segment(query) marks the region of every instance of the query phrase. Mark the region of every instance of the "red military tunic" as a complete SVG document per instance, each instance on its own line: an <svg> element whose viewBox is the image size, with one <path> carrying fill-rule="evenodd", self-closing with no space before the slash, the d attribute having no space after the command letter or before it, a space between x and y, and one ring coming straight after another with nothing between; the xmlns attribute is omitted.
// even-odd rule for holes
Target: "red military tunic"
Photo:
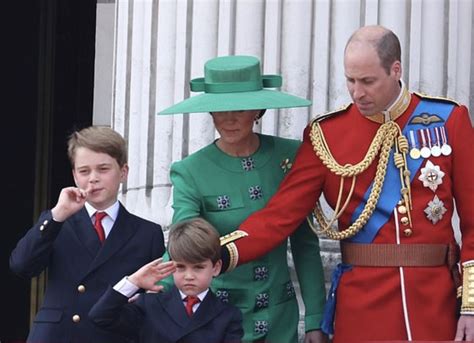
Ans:
<svg viewBox="0 0 474 343"><path fill-rule="evenodd" d="M457 319L456 290L448 266L430 267L403 267L403 281L398 267L354 267L342 275L337 294L334 343L374 340L408 340L408 330L413 340L454 340ZM447 244L455 241L451 222L455 198L462 235L461 262L474 260L474 133L467 109L463 106L455 106L445 126L452 153L448 156L426 158L411 183L413 208L412 212L413 234L407 238L403 233L403 226L398 222L400 244L440 243ZM304 140L290 172L284 180L278 191L265 208L255 213L242 223L239 229L248 233L248 237L235 241L238 251L239 264L255 259L279 244L293 231L313 208L322 193L333 209L338 196L340 177L333 174L325 167L315 153L309 136L310 126L304 131ZM361 115L356 106L352 105L348 109L322 120L320 124L328 145L336 161L341 165L358 163L363 159L380 125ZM350 224L352 214L361 201L375 175L377 159L367 170L358 176L353 196L347 208L338 221L339 229L347 228ZM435 193L418 180L421 169L428 160L438 166L445 174ZM397 233L393 211L388 222L382 226L372 243L397 243ZM424 210L436 194L448 210L435 225L429 220ZM409 106L396 121L402 129L407 123L408 119L420 101L419 95L412 95ZM347 195L350 188L351 178L345 181L344 194ZM403 311L403 301L407 309L406 320ZM402 287L406 293L402 298Z"/></svg>

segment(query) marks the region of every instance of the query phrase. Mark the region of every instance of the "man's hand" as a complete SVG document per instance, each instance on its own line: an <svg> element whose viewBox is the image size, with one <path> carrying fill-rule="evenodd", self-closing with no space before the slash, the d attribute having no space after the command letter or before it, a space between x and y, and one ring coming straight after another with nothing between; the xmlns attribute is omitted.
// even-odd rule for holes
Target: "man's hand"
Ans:
<svg viewBox="0 0 474 343"><path fill-rule="evenodd" d="M72 215L79 211L84 205L86 201L88 190L84 190L74 187L68 187L62 189L60 193L58 201L56 205L52 210L52 215L54 220L58 222L63 222Z"/></svg>
<svg viewBox="0 0 474 343"><path fill-rule="evenodd" d="M312 330L314 331L310 331L306 332L304 340L304 343L326 343L328 342L327 337L321 330Z"/></svg>
<svg viewBox="0 0 474 343"><path fill-rule="evenodd" d="M167 277L176 271L176 267L173 261L162 262L162 258L159 258L143 266L134 273L128 277L128 280L134 284L138 287L149 291L156 292L161 291L164 287L161 285L156 285L157 282Z"/></svg>
<svg viewBox="0 0 474 343"><path fill-rule="evenodd" d="M474 339L474 316L470 315L461 315L461 316L458 321L456 335L454 340L457 341L473 341Z"/></svg>

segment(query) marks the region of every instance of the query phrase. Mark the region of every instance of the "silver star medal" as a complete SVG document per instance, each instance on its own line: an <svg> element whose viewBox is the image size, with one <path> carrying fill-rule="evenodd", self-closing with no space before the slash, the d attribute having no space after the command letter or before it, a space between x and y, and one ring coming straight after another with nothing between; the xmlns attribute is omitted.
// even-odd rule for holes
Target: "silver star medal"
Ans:
<svg viewBox="0 0 474 343"><path fill-rule="evenodd" d="M443 216L447 211L448 210L444 207L444 203L435 195L433 199L428 204L424 211L426 214L428 219L434 224L435 224L440 220L441 220Z"/></svg>
<svg viewBox="0 0 474 343"><path fill-rule="evenodd" d="M418 179L423 182L423 186L430 188L434 193L441 183L442 185L442 178L444 177L445 173L441 171L439 166L435 165L430 161L428 160L424 168L421 168L421 173Z"/></svg>

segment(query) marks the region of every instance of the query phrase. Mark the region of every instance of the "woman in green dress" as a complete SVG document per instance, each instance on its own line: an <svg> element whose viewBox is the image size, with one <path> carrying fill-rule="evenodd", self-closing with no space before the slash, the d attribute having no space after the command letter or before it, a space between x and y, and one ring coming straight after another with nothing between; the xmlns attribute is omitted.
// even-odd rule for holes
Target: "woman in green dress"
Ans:
<svg viewBox="0 0 474 343"><path fill-rule="evenodd" d="M172 165L170 174L173 187L173 223L195 217L201 217L212 223L223 236L234 230L251 213L262 208L276 191L285 174L289 169L300 143L299 141L260 134L253 132L254 122L262 116L266 109L309 106L311 101L266 88L281 87L282 78L277 75L261 75L259 59L251 56L226 56L209 60L205 66L205 77L191 80L191 91L205 91L202 95L192 97L161 112L163 114L209 112L220 137L211 144ZM297 335L299 319L298 304L287 261L287 241L258 260L245 264L213 280L212 289L222 301L231 303L242 309L245 334L243 340L249 342L293 343L298 341ZM290 238L291 251L305 309L305 343L323 342L325 338L319 329L325 298L324 279L317 237L304 222Z"/></svg>

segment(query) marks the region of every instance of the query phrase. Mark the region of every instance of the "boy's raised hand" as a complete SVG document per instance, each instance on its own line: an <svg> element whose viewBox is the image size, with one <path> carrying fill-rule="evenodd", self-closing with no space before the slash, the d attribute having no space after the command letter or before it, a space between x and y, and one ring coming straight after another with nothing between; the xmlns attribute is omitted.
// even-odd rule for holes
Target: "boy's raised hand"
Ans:
<svg viewBox="0 0 474 343"><path fill-rule="evenodd" d="M64 221L72 215L79 211L84 205L86 201L88 190L84 190L79 188L73 187L66 187L61 190L58 201L54 208L52 210L52 215L54 220L60 222Z"/></svg>
<svg viewBox="0 0 474 343"><path fill-rule="evenodd" d="M128 277L128 280L134 284L139 288L154 292L158 292L163 289L163 285L156 285L156 281L157 282L167 277L176 271L176 267L173 261L162 262L162 258L159 258L143 266L134 273Z"/></svg>

